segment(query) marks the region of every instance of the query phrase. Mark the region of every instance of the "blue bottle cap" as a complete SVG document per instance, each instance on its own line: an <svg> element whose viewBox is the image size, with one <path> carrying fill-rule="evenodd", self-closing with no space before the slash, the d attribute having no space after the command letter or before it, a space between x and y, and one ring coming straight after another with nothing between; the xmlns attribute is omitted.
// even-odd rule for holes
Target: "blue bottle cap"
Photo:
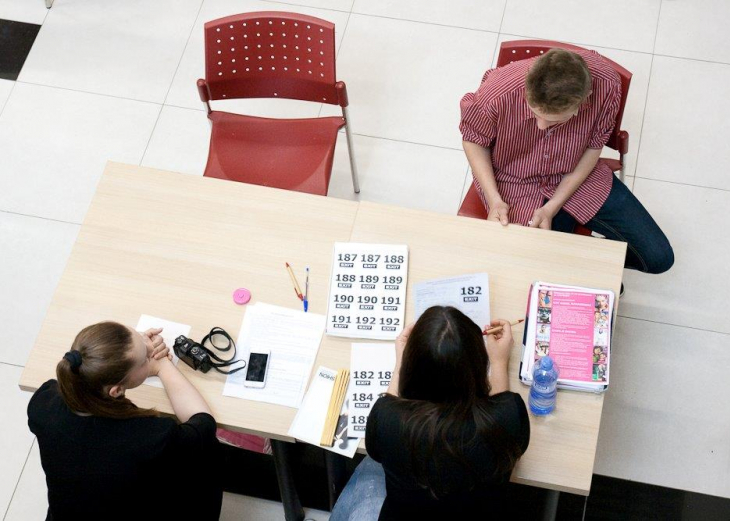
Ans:
<svg viewBox="0 0 730 521"><path fill-rule="evenodd" d="M548 356L546 356L541 359L540 364L540 368L545 370L549 370L553 368L553 360Z"/></svg>

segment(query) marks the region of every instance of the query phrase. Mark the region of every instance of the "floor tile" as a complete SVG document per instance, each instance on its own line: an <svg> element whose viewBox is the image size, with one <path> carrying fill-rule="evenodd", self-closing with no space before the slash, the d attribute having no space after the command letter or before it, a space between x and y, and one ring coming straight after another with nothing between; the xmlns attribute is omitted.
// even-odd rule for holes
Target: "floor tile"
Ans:
<svg viewBox="0 0 730 521"><path fill-rule="evenodd" d="M39 1L19 0L0 0L0 19L12 20L39 25L43 23L48 11L43 0Z"/></svg>
<svg viewBox="0 0 730 521"><path fill-rule="evenodd" d="M348 12L350 11L354 0L274 0L272 3L288 4L287 10L290 10L296 12L302 12L300 7L310 7L343 11Z"/></svg>
<svg viewBox="0 0 730 521"><path fill-rule="evenodd" d="M294 10L299 13L325 19L335 24L336 46L341 42L349 14L344 12L303 7L292 9L291 5L255 0L205 0L190 38L165 104L202 110L204 106L199 97L196 85L197 79L205 77L204 38L204 24L209 21L237 13L257 11L287 11ZM296 118L317 117L321 104L294 100L266 99L219 101L211 103L214 109L265 117L287 117Z"/></svg>
<svg viewBox="0 0 730 521"><path fill-rule="evenodd" d="M675 265L667 272L660 275L648 275L629 270L625 271L626 296L622 298L620 313L625 316L721 332L730 333L730 323L728 319L726 295L730 294L730 280L727 276L727 261L730 257L730 230L727 225L727 209L730 205L730 192L713 189L686 186L637 178L634 187L634 193L662 228L672 244L675 252Z"/></svg>
<svg viewBox="0 0 730 521"><path fill-rule="evenodd" d="M152 2L141 0L101 3L91 0L76 0L72 2L57 2L50 11L42 30L30 54L20 77L21 81L162 103L171 83L202 0L159 0Z"/></svg>
<svg viewBox="0 0 730 521"><path fill-rule="evenodd" d="M665 180L730 190L730 179L727 175L730 153L726 137L730 131L730 100L726 94L730 76L730 65L717 64L656 56L654 61L637 171L637 177Z"/></svg>
<svg viewBox="0 0 730 521"><path fill-rule="evenodd" d="M497 34L352 14L338 59L338 75L347 82L353 130L358 134L461 149L461 137L458 128L460 118L459 101L464 93L478 89L480 79L491 63Z"/></svg>
<svg viewBox="0 0 730 521"><path fill-rule="evenodd" d="M624 67L633 74L622 121L621 128L629 133L629 152L625 157L625 176L634 175L636 167L640 139L642 130L648 86L652 62L652 58L650 54L619 50L589 45L583 45L582 47L593 50ZM498 43L498 49L504 42L525 39L521 37L507 34L501 34ZM605 148L602 157L619 158L619 152ZM496 65L498 50L493 61L492 66ZM564 42L576 44L570 41Z"/></svg>
<svg viewBox="0 0 730 521"><path fill-rule="evenodd" d="M29 453L34 438L28 428L26 410L31 394L20 390L18 384L22 370L21 368L0 363L0 423L3 427L0 431L0 447L2 451L2 465L0 465L0 512L4 513L7 509Z"/></svg>
<svg viewBox="0 0 730 521"><path fill-rule="evenodd" d="M509 0L501 28L501 33L514 34L527 37L577 42L582 44L624 49L633 51L652 52L661 0L618 0L610 3L600 0Z"/></svg>
<svg viewBox="0 0 730 521"><path fill-rule="evenodd" d="M658 54L730 63L730 34L725 23L717 22L730 20L730 3L724 0L673 0L662 3L657 34L655 52Z"/></svg>
<svg viewBox="0 0 730 521"><path fill-rule="evenodd" d="M727 369L730 365L727 335L622 318L618 319L611 359L611 385L606 395L599 437L595 473L647 483L730 498L730 445L727 440L730 429L730 403L725 398L727 394Z"/></svg>
<svg viewBox="0 0 730 521"><path fill-rule="evenodd" d="M23 66L40 29L40 25L0 19L0 47L3 51L0 55L0 79L11 80L16 80Z"/></svg>
<svg viewBox="0 0 730 521"><path fill-rule="evenodd" d="M284 511L281 503L238 494L224 493L220 521L251 521L274 520L284 519ZM330 517L329 513L311 509L305 509L305 518L314 521L327 521Z"/></svg>
<svg viewBox="0 0 730 521"><path fill-rule="evenodd" d="M211 128L206 112L180 108L164 106L141 164L149 167L191 174L202 175L207 162Z"/></svg>
<svg viewBox="0 0 730 521"><path fill-rule="evenodd" d="M0 258L0 285L3 289L0 299L0 313L4 323L14 326L0 328L0 361L17 365L24 365L37 335L50 302L76 238L80 226L54 221L0 212L0 234L3 244L3 254Z"/></svg>
<svg viewBox="0 0 730 521"><path fill-rule="evenodd" d="M354 146L359 175L361 192L357 195L353 192L346 138L341 134L337 144L329 196L382 203L452 214L456 213L467 167L467 159L462 151L419 145L361 136L354 136Z"/></svg>
<svg viewBox="0 0 730 521"><path fill-rule="evenodd" d="M1 115L7 100L8 99L15 84L16 83L12 81L0 79L0 115Z"/></svg>
<svg viewBox="0 0 730 521"><path fill-rule="evenodd" d="M41 465L40 454L37 441L34 442L6 515L3 521L21 521L45 519L48 507L47 489L44 472Z"/></svg>
<svg viewBox="0 0 730 521"><path fill-rule="evenodd" d="M401 0L394 2L387 0L355 0L352 11L354 13L382 16L393 18L488 31L499 32L506 0L491 0L476 2L469 0L454 0L447 2L440 0Z"/></svg>
<svg viewBox="0 0 730 521"><path fill-rule="evenodd" d="M17 83L0 119L0 155L3 159L3 169L0 175L0 210L51 218L78 223L82 221L98 180L108 160L139 164L161 107L156 105L58 89Z"/></svg>

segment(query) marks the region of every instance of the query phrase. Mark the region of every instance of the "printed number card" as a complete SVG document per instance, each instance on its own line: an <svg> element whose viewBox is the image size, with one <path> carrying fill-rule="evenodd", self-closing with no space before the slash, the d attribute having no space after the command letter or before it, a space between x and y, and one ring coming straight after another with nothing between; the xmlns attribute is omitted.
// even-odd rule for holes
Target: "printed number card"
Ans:
<svg viewBox="0 0 730 521"><path fill-rule="evenodd" d="M335 243L333 266L328 305L327 334L354 338L392 340L401 332L404 322L408 264L408 247L404 245L390 245L347 243Z"/></svg>
<svg viewBox="0 0 730 521"><path fill-rule="evenodd" d="M351 372L350 383L347 397L349 401L348 438L365 438L367 420L375 401L387 391L395 365L395 344L379 344L353 343L351 354Z"/></svg>
<svg viewBox="0 0 730 521"><path fill-rule="evenodd" d="M415 300L416 320L420 317L426 309L437 305L455 307L475 322L480 328L484 328L490 324L489 281L488 273L479 273L448 278L425 281L414 284L413 289Z"/></svg>

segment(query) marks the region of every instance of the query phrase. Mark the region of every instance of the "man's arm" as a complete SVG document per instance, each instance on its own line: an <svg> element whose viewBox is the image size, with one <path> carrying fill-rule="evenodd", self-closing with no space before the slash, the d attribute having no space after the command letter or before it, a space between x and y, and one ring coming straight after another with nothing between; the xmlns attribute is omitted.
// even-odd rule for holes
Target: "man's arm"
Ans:
<svg viewBox="0 0 730 521"><path fill-rule="evenodd" d="M590 174L597 163L601 153L602 149L596 149L588 148L583 154L576 167L571 173L564 175L555 192L552 198L534 212L531 222L530 227L537 227L545 229L550 229L552 219Z"/></svg>
<svg viewBox="0 0 730 521"><path fill-rule="evenodd" d="M486 199L489 207L489 211L488 220L497 221L504 225L508 224L508 214L509 206L502 199L499 193L495 178L491 157L491 153L490 149L468 141L463 141L463 147L474 176L483 190Z"/></svg>

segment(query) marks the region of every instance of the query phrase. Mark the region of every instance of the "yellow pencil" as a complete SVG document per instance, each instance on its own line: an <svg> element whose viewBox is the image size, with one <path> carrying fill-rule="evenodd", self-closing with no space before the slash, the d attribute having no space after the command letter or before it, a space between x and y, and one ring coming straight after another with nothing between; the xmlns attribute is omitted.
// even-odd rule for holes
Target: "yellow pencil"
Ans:
<svg viewBox="0 0 730 521"><path fill-rule="evenodd" d="M298 298L303 301L304 299L302 293L295 276L288 262L286 262L286 267L290 275L292 282L293 283L295 292Z"/></svg>
<svg viewBox="0 0 730 521"><path fill-rule="evenodd" d="M484 330L483 333L485 335L495 334L502 331L503 330L503 326L497 326ZM514 326L520 323L524 322L524 319L520 319L510 323L510 326Z"/></svg>

